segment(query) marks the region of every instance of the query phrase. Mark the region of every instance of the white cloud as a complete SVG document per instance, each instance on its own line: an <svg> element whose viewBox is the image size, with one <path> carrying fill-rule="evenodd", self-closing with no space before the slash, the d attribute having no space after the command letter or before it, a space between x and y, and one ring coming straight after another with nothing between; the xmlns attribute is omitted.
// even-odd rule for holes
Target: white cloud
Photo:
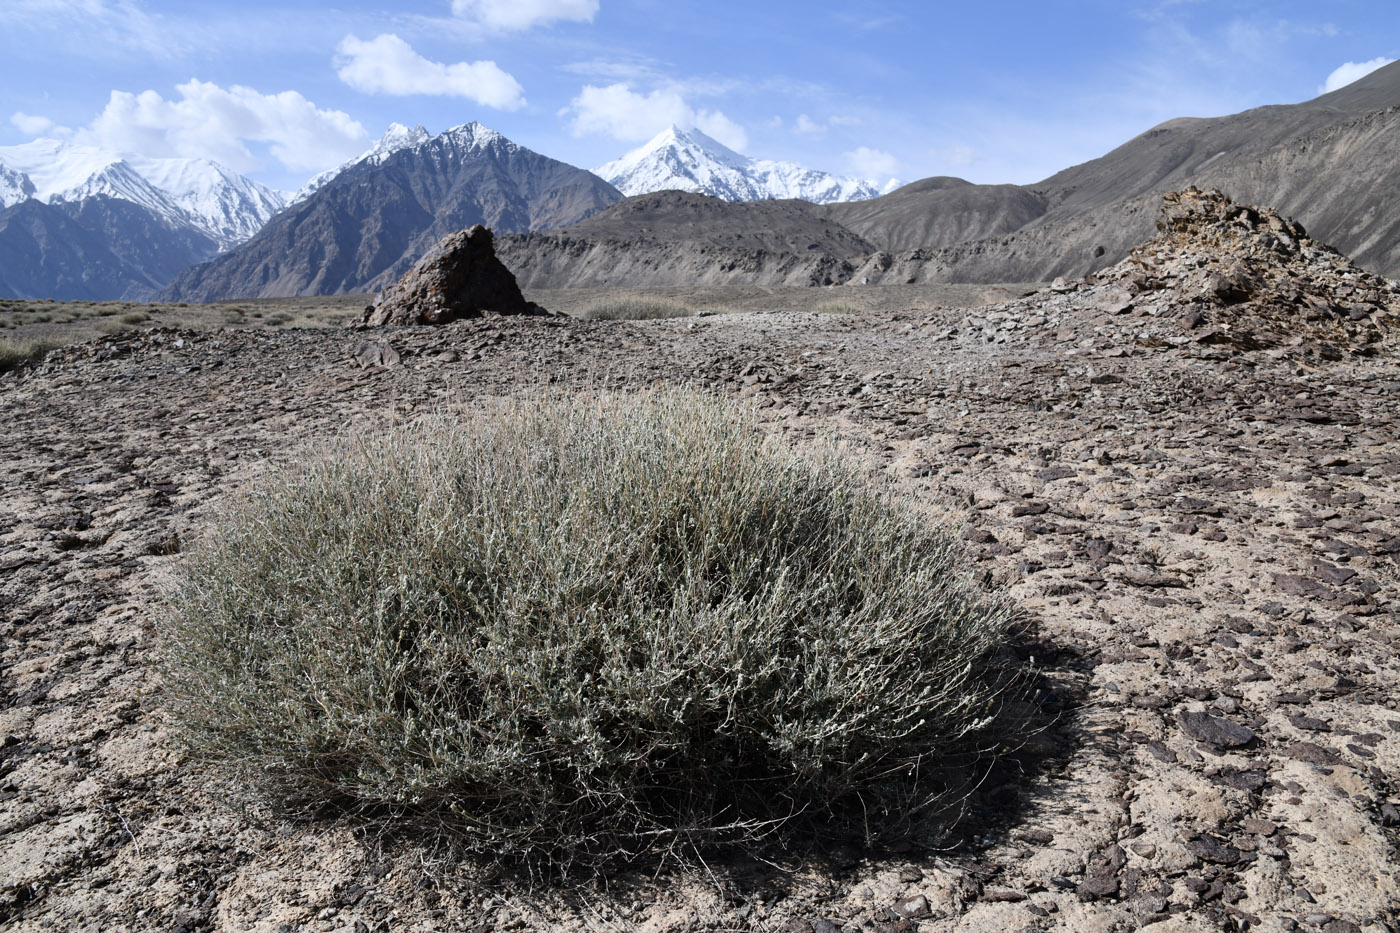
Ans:
<svg viewBox="0 0 1400 933"><path fill-rule="evenodd" d="M446 64L431 61L418 54L409 44L395 34L382 34L367 42L350 34L338 45L336 58L337 74L344 83L361 92L394 96L425 95L462 97L493 108L509 110L518 109L525 104L521 85L492 61L465 62Z"/></svg>
<svg viewBox="0 0 1400 933"><path fill-rule="evenodd" d="M861 177L874 181L880 178L892 176L898 171L899 162L893 155L878 149L863 146L844 154L844 158L850 170Z"/></svg>
<svg viewBox="0 0 1400 933"><path fill-rule="evenodd" d="M744 128L719 111L702 111L695 112L693 119L695 127L722 144L741 153L747 149L749 140Z"/></svg>
<svg viewBox="0 0 1400 933"><path fill-rule="evenodd" d="M523 30L557 21L591 22L599 7L599 0L452 0L452 10L455 15L494 29L505 30Z"/></svg>
<svg viewBox="0 0 1400 933"><path fill-rule="evenodd" d="M110 149L153 157L199 157L213 159L241 173L259 168L259 160L246 148L245 141L267 144L272 155L290 171L315 171L333 167L362 152L369 138L363 126L342 111L320 109L296 91L266 94L238 85L226 89L211 83L194 80L177 86L179 100L167 100L151 89L138 94L113 90L105 110L77 134L77 140Z"/></svg>
<svg viewBox="0 0 1400 933"><path fill-rule="evenodd" d="M1325 93L1337 90L1354 82L1376 70L1396 60L1383 57L1379 57L1370 61L1358 63L1354 62L1346 62L1333 71L1319 89L1318 94Z"/></svg>
<svg viewBox="0 0 1400 933"><path fill-rule="evenodd" d="M31 115L21 112L15 112L10 118L10 122L23 133L29 136L40 136L46 133L55 136L69 135L72 131L68 128L56 125L51 119L41 116Z"/></svg>
<svg viewBox="0 0 1400 933"><path fill-rule="evenodd" d="M799 115L796 120L794 130L797 134L819 136L825 134L827 127L811 119L806 113Z"/></svg>
<svg viewBox="0 0 1400 933"><path fill-rule="evenodd" d="M571 130L575 135L602 134L627 142L643 142L672 125L697 128L724 145L741 152L748 147L748 137L744 128L719 111L697 110L688 104L680 91L674 88L657 89L645 94L631 90L627 84L618 83L602 87L587 84L560 114L572 114Z"/></svg>

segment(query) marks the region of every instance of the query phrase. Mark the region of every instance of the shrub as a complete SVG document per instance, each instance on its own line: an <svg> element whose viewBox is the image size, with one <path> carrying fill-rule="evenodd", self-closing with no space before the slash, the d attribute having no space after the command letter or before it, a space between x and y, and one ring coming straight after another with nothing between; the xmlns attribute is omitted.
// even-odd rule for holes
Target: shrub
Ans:
<svg viewBox="0 0 1400 933"><path fill-rule="evenodd" d="M862 482L860 471L832 452L808 460L760 436L750 414L705 396L666 393L516 402L453 422L441 419L324 447L297 465L278 468L236 498L181 566L163 644L167 696L190 753L252 781L269 800L296 810L354 812L450 840L456 850L541 864L577 859L596 865L613 857L688 843L748 838L753 830L841 825L843 814L876 822L939 801L933 777L951 757L996 743L991 725L1001 689L991 663L1008 624L1008 604L979 590L961 570L955 542L905 503Z"/></svg>
<svg viewBox="0 0 1400 933"><path fill-rule="evenodd" d="M695 314L694 310L678 302L665 299L650 299L622 298L593 305L581 312L580 316L585 319L594 320L637 320L687 317Z"/></svg>
<svg viewBox="0 0 1400 933"><path fill-rule="evenodd" d="M67 339L47 337L25 339L0 339L0 372L6 372L25 364L41 360L49 351L66 345L72 342L72 338Z"/></svg>
<svg viewBox="0 0 1400 933"><path fill-rule="evenodd" d="M118 320L122 323L131 325L141 323L150 320L150 316L146 311L129 311L120 315Z"/></svg>
<svg viewBox="0 0 1400 933"><path fill-rule="evenodd" d="M821 313L844 314L852 314L859 313L863 310L859 305L847 300L838 299L825 302L817 306L816 310Z"/></svg>

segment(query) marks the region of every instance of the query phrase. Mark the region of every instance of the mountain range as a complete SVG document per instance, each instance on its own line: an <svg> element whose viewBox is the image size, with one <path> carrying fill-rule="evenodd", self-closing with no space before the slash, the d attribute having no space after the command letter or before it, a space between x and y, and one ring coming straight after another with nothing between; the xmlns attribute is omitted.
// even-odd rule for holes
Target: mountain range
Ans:
<svg viewBox="0 0 1400 933"><path fill-rule="evenodd" d="M544 288L609 285L911 283L1037 282L1089 273L1113 265L1151 236L1162 193L1191 185L1220 189L1238 202L1267 205L1301 220L1313 237L1344 251L1367 269L1392 277L1400 276L1400 151L1400 63L1392 63L1341 89L1299 104L1268 106L1218 118L1172 120L1151 129L1105 155L1031 185L979 185L955 178L926 178L874 199L822 205L790 200L764 233L769 244L791 240L798 248L758 245L748 233L746 207L713 199L630 199L579 224L546 234L499 240L498 249L525 286ZM800 242L818 220L833 224L864 245L863 252L848 239Z"/></svg>
<svg viewBox="0 0 1400 933"><path fill-rule="evenodd" d="M397 279L442 236L481 223L500 233L538 231L568 225L621 200L623 195L596 175L526 149L474 121L433 136L395 125L377 147L327 179L314 181L301 198L269 221L256 235L236 249L182 272L161 295L169 300L206 301L229 297L270 297L374 291Z"/></svg>
<svg viewBox="0 0 1400 933"><path fill-rule="evenodd" d="M122 155L67 140L41 139L18 146L0 147L0 296L105 299L144 297L166 284L178 271L246 240L285 205L285 196L209 160L173 158L153 159Z"/></svg>
<svg viewBox="0 0 1400 933"><path fill-rule="evenodd" d="M881 194L871 183L860 179L840 177L787 162L754 159L735 152L699 130L671 126L644 145L614 161L592 170L626 195L633 196L665 190L678 190L703 194L727 201L743 202L776 199L800 199L819 204L870 199Z"/></svg>
<svg viewBox="0 0 1400 933"><path fill-rule="evenodd" d="M209 161L123 157L69 141L45 140L0 149L0 296L73 298L160 297L187 301L373 291L394 280L443 235L482 222L497 231L497 248L526 286L541 287L722 283L793 284L1044 281L1059 276L1079 276L1109 266L1150 235L1161 193L1191 184L1220 188L1237 201L1268 205L1300 219L1312 233L1382 275L1400 276L1400 178L1394 141L1400 128L1400 62L1338 90L1299 104L1264 107L1225 117L1169 120L1096 159L1029 185L981 185L950 177L926 178L881 195L867 183L741 155L695 129L669 128L645 145L590 173L531 151L474 122L434 135L397 123L368 151L285 197Z"/></svg>

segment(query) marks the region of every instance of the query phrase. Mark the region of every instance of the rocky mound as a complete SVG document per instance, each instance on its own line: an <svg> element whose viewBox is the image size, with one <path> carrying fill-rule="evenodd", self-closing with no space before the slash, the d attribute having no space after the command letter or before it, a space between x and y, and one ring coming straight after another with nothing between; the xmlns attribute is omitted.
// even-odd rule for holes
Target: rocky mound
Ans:
<svg viewBox="0 0 1400 933"><path fill-rule="evenodd" d="M468 230L450 234L441 240L399 280L379 294L374 304L366 310L360 322L369 325L397 325L442 324L461 319L501 315L542 313L543 309L525 300L513 275L495 255L492 231L479 224Z"/></svg>
<svg viewBox="0 0 1400 933"><path fill-rule="evenodd" d="M1190 188L1164 196L1157 237L1134 250L1129 259L1093 277L1115 285L1097 299L1102 310L1176 317L1193 342L1245 350L1288 348L1333 359L1346 355L1372 355L1387 333L1400 324L1400 291L1395 284L1361 269L1331 247L1312 240L1300 224L1270 209L1237 204L1220 192Z"/></svg>
<svg viewBox="0 0 1400 933"><path fill-rule="evenodd" d="M1400 284L1366 272L1331 247L1311 239L1301 225L1275 211L1236 203L1218 191L1189 189L1164 195L1157 222L1158 234L1133 250L1124 261L1081 279L1058 278L1050 287L1016 300L969 309L959 316L930 319L923 329L932 339L951 341L969 347L990 344L1056 345L1068 354L1101 353L1111 357L1135 356L1174 346L1196 357L1280 357L1302 361L1374 357L1394 350L1400 331ZM900 272L897 260L889 268Z"/></svg>

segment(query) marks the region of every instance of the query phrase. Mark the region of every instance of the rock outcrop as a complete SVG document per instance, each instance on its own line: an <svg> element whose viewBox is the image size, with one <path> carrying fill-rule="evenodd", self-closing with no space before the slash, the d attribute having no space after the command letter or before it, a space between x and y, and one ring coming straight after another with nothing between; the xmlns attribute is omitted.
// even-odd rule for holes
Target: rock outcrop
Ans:
<svg viewBox="0 0 1400 933"><path fill-rule="evenodd" d="M1270 209L1236 203L1218 191L1201 191L1193 187L1165 195L1156 237L1133 251L1129 259L1093 278L1117 284L1100 302L1107 310L1122 312L1149 307L1154 316L1174 315L1195 343L1241 349L1297 348L1329 358L1351 355L1369 355L1400 322L1400 295L1394 283L1361 269L1331 247L1310 239L1301 224Z"/></svg>
<svg viewBox="0 0 1400 933"><path fill-rule="evenodd" d="M361 322L368 325L398 325L443 324L462 319L501 315L543 313L543 309L525 300L513 275L495 255L492 232L484 226L476 225L470 229L450 234L442 239L399 280L380 294L373 305L366 309Z"/></svg>

